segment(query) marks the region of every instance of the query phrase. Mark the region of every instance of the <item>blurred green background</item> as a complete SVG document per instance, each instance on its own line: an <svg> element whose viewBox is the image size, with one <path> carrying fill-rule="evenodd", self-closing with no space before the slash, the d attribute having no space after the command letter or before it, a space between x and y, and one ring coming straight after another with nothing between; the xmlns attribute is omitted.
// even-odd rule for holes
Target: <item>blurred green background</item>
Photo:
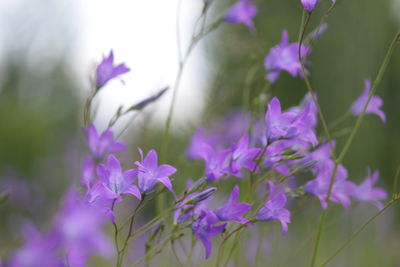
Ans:
<svg viewBox="0 0 400 267"><path fill-rule="evenodd" d="M21 34L28 40L19 43L19 49L10 49L19 40L17 35L5 42L0 67L0 188L20 190L25 197L11 196L6 203L0 206L0 257L4 257L20 242L19 229L23 220L27 218L37 223L46 225L68 185L79 178L80 161L85 152L81 129L81 111L84 100L81 92L85 89L74 75L66 57L48 62L44 61L33 67L27 67L28 50L36 35L27 33L36 29L28 27L29 31ZM388 0L338 0L338 4L328 19L328 30L315 44L309 58L312 64L309 68L311 80L326 118L330 122L342 115L362 92L364 79L375 77L392 38L400 27L400 5ZM204 109L201 123L206 125L234 108L243 107L243 90L250 87L252 99L266 86L263 60L270 48L280 41L282 29L288 29L291 42L297 41L302 9L298 0L255 0L259 11L255 20L256 34L252 34L242 25L224 25L208 37L200 48L205 59L211 67ZM387 123L383 124L376 115L367 115L344 162L349 171L349 179L358 182L364 177L368 166L381 172L379 185L391 191L393 179L400 160L400 90L400 50L398 47L376 93L384 100L383 109L387 116ZM400 234L398 206L395 206L366 230L331 266L400 266ZM266 266L306 266L310 259L313 234L319 219L320 208L317 199L307 200L306 206L292 207L295 212L287 237L276 237L268 232L269 239L274 247L265 252ZM323 237L321 259L329 255L363 222L376 212L374 207L354 203L349 211L343 212L341 207L335 207L329 215L327 228ZM185 151L193 131L198 125L188 123L175 129L171 138L168 163L177 167L179 172L175 179L178 188L183 188L185 180L189 177L198 178L202 173L202 163L186 161ZM131 134L125 134L125 141L132 145L126 156L127 162L136 156L135 147L140 146L146 150L152 148L160 149L163 125L154 125L143 119ZM306 88L303 80L283 73L273 88L273 94L278 96L284 108L296 105L306 93ZM315 28L330 5L330 1L324 0L313 14L309 29ZM215 0L213 11L216 16L235 1ZM356 119L352 118L341 125L342 128L351 127ZM346 136L337 137L337 148L341 148ZM50 42L41 53L51 53L52 46ZM254 79L248 80L251 71L255 72Z"/></svg>

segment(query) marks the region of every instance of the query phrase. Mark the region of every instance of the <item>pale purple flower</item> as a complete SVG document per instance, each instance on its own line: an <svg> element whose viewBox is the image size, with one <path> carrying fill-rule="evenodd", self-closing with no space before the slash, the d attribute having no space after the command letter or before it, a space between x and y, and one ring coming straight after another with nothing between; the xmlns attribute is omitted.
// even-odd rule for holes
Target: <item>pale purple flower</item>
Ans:
<svg viewBox="0 0 400 267"><path fill-rule="evenodd" d="M111 243L106 233L102 229L105 222L103 214L79 200L79 197L74 192L69 192L67 196L66 201L61 211L56 220L54 234L58 236L62 242L63 249L66 253L70 266L84 266L85 261L93 254L97 254L103 257L109 257L112 255L113 251Z"/></svg>
<svg viewBox="0 0 400 267"><path fill-rule="evenodd" d="M114 58L113 51L111 50L107 58L106 56L97 67L96 72L96 88L98 89L102 87L110 80L130 71L130 69L123 64L115 65L114 64Z"/></svg>
<svg viewBox="0 0 400 267"><path fill-rule="evenodd" d="M277 192L273 183L268 181L268 183L270 190L269 199L259 211L257 212L256 216L257 220L266 221L276 220L280 222L282 227L282 233L285 234L288 229L288 225L291 221L290 218L291 216L290 211L284 208L286 204L287 200L285 193L281 192Z"/></svg>
<svg viewBox="0 0 400 267"><path fill-rule="evenodd" d="M113 136L113 132L109 129L105 130L100 136L95 126L92 125L84 129L84 133L90 150L95 160L99 161L107 154L121 151L125 149L126 145L120 142L114 140Z"/></svg>
<svg viewBox="0 0 400 267"><path fill-rule="evenodd" d="M368 78L364 82L364 90L362 94L352 105L351 110L353 114L353 115L357 116L361 115L362 112L364 107L368 100L371 88L371 82ZM381 98L377 96L372 96L372 97L365 112L366 113L372 113L378 115L383 122L386 122L386 117L384 112L380 109L383 104L383 102Z"/></svg>
<svg viewBox="0 0 400 267"><path fill-rule="evenodd" d="M81 181L84 186L89 189L94 182L96 178L95 165L95 163L92 157L88 157L84 162L82 169L81 177Z"/></svg>
<svg viewBox="0 0 400 267"><path fill-rule="evenodd" d="M32 224L29 223L24 225L23 232L25 240L25 244L20 248L15 251L9 260L7 266L14 267L60 267L65 266L60 258L57 254L57 247L59 244L59 240L50 235L46 236L41 234Z"/></svg>
<svg viewBox="0 0 400 267"><path fill-rule="evenodd" d="M378 209L382 209L383 205L380 201L386 199L388 195L386 191L384 189L380 188L374 188L374 186L378 180L379 178L379 171L377 170L371 174L370 170L368 168L367 172L367 176L363 182L355 187L355 190L352 196L356 200L365 202L369 202L375 205Z"/></svg>
<svg viewBox="0 0 400 267"><path fill-rule="evenodd" d="M214 211L215 215L217 216L219 220L224 221L229 221L236 222L242 224L246 224L250 223L250 221L242 216L248 212L251 208L252 207L250 204L246 203L237 203L239 196L239 187L236 185L232 191L229 198L227 202L219 208Z"/></svg>
<svg viewBox="0 0 400 267"><path fill-rule="evenodd" d="M241 169L243 168L247 169L251 171L258 171L255 160L259 155L262 149L256 148L249 148L249 142L250 140L248 135L244 135L237 143L233 145L231 149L230 160L230 165L228 169L229 173L237 177L241 177Z"/></svg>
<svg viewBox="0 0 400 267"><path fill-rule="evenodd" d="M318 168L318 173L316 178L308 182L304 187L305 192L312 194L318 197L321 203L322 208L326 209L328 205L327 200L328 193L331 180L333 174L334 166L334 162L331 160L323 160ZM342 204L345 209L348 209L351 203L350 197L354 194L355 189L355 185L353 182L347 181L348 174L346 169L340 164L337 169L330 197L331 201Z"/></svg>
<svg viewBox="0 0 400 267"><path fill-rule="evenodd" d="M252 4L253 0L240 0L235 4L225 13L224 17L224 21L228 23L239 24L243 24L249 28L254 30L254 26L253 19L256 15L257 14L257 10L256 6Z"/></svg>
<svg viewBox="0 0 400 267"><path fill-rule="evenodd" d="M319 0L301 0L301 4L303 5L304 9L308 11L309 12L310 12L316 7L319 2Z"/></svg>
<svg viewBox="0 0 400 267"><path fill-rule="evenodd" d="M225 173L226 175L229 165L229 157L231 153L231 151L229 150L225 150L220 152L216 152L212 147L208 145L204 145L203 148L203 152L202 157L205 163L205 175L207 179L207 181L211 182L222 177Z"/></svg>
<svg viewBox="0 0 400 267"><path fill-rule="evenodd" d="M200 216L197 220L192 223L192 230L196 238L201 241L205 249L205 256L206 260L210 255L212 250L212 238L220 234L225 230L226 224L216 225L219 221L216 215L212 211L208 210L202 210Z"/></svg>
<svg viewBox="0 0 400 267"><path fill-rule="evenodd" d="M100 164L97 169L97 173L99 178L99 183L104 186L102 190L110 191L105 195L113 195L113 200L114 198L118 202L122 200L121 194L130 194L134 196L139 199L141 199L141 194L137 186L133 185L134 180L138 177L138 170L134 169L130 169L123 172L120 164L117 158L110 154L107 161L107 165Z"/></svg>
<svg viewBox="0 0 400 267"><path fill-rule="evenodd" d="M173 192L172 185L171 181L170 181L169 177L176 172L176 168L166 164L158 165L158 158L157 154L155 150L150 150L145 158L143 155L143 151L139 148L139 152L141 156L141 162L136 161L135 163L138 167L139 171L138 178L138 186L141 193L147 193L151 191L157 183L162 183L169 191Z"/></svg>
<svg viewBox="0 0 400 267"><path fill-rule="evenodd" d="M264 61L264 65L267 72L267 79L273 84L278 78L281 72L282 71L286 71L293 76L304 75L302 74L301 65L298 56L298 49L299 45L297 42L289 44L288 39L288 33L285 29L282 33L282 38L280 43L272 48L269 52ZM306 57L311 51L311 47L302 44L300 53L302 58Z"/></svg>

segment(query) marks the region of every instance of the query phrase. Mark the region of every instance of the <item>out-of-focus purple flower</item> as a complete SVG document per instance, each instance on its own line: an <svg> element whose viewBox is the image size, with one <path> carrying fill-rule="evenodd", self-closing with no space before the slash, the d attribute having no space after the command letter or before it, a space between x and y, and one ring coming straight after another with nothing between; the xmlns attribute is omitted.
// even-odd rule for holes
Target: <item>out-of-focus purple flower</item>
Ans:
<svg viewBox="0 0 400 267"><path fill-rule="evenodd" d="M273 183L268 181L268 183L270 190L269 199L259 211L257 212L256 216L257 220L266 221L276 220L280 222L282 227L282 233L285 234L288 229L288 223L291 223L290 218L291 216L290 211L283 207L286 205L287 199L286 195L282 192L277 192Z"/></svg>
<svg viewBox="0 0 400 267"><path fill-rule="evenodd" d="M84 266L85 261L93 254L97 254L103 257L109 257L112 255L113 251L111 243L106 234L103 232L102 227L105 221L104 219L104 215L99 212L78 199L78 197L75 193L71 192L67 196L66 201L56 221L56 228L54 232L62 241L63 248L67 255L68 261L70 266Z"/></svg>
<svg viewBox="0 0 400 267"><path fill-rule="evenodd" d="M310 12L316 7L319 2L319 0L301 0L301 4L303 5L304 9L308 11L309 12Z"/></svg>
<svg viewBox="0 0 400 267"><path fill-rule="evenodd" d="M282 71L286 71L293 76L302 75L301 66L298 56L298 49L299 45L297 42L289 44L288 41L288 33L285 29L282 33L282 38L280 43L272 48L266 57L264 61L264 65L267 72L267 79L273 84L278 78L281 72ZM302 44L300 53L302 58L306 57L311 51L311 47Z"/></svg>
<svg viewBox="0 0 400 267"><path fill-rule="evenodd" d="M364 82L364 90L362 94L352 105L351 110L353 114L353 115L358 116L362 113L364 107L368 100L371 88L371 82L368 78ZM383 102L381 98L377 96L372 96L372 97L370 101L366 110L366 113L372 113L378 115L383 122L386 122L386 117L384 112L380 109L383 104Z"/></svg>
<svg viewBox="0 0 400 267"><path fill-rule="evenodd" d="M383 205L380 201L387 198L387 193L384 189L380 188L374 188L374 186L378 180L379 178L379 171L377 170L371 174L370 170L368 168L367 172L367 176L363 182L355 187L355 190L352 196L356 200L365 202L369 202L375 205L378 209L382 209Z"/></svg>
<svg viewBox="0 0 400 267"><path fill-rule="evenodd" d="M103 59L97 67L96 72L96 88L98 89L102 87L110 80L130 71L130 69L123 64L120 64L115 66L114 63L114 57L112 49L107 57L104 57Z"/></svg>
<svg viewBox="0 0 400 267"><path fill-rule="evenodd" d="M315 41L319 39L324 33L328 28L328 24L326 23L323 24L314 30L309 34L309 38L311 38L311 40Z"/></svg>
<svg viewBox="0 0 400 267"><path fill-rule="evenodd" d="M304 165L308 165L312 164L312 169L315 175L316 174L322 169L325 168L325 162L331 160L331 150L329 142L321 145L316 149L308 154L302 161L303 161ZM333 147L331 148L334 149L335 147L335 141L332 141L331 143Z"/></svg>
<svg viewBox="0 0 400 267"><path fill-rule="evenodd" d="M151 191L157 183L162 183L169 191L173 192L172 185L171 181L170 181L169 177L176 172L176 168L175 168L170 165L165 164L158 166L158 158L157 154L155 150L150 150L145 158L143 155L143 151L139 148L139 152L141 156L141 162L136 161L135 163L138 167L139 171L138 178L138 186L141 193L147 193Z"/></svg>
<svg viewBox="0 0 400 267"><path fill-rule="evenodd" d="M325 160L319 164L318 173L316 178L308 182L304 187L305 192L312 194L318 197L321 203L322 208L326 209L328 205L327 203L327 199L329 187L333 173L334 168L334 164L332 160ZM351 203L350 196L354 195L355 188L355 184L352 182L346 180L348 175L347 170L340 164L337 169L330 197L331 201L342 204L345 209L348 209Z"/></svg>
<svg viewBox="0 0 400 267"><path fill-rule="evenodd" d="M225 14L224 17L224 21L228 23L239 24L243 24L249 28L254 30L254 26L253 19L256 15L257 14L257 10L256 6L252 4L253 0L239 0L236 4L231 7Z"/></svg>
<svg viewBox="0 0 400 267"><path fill-rule="evenodd" d="M141 199L141 194L137 186L133 185L134 180L138 177L138 170L134 169L130 169L122 172L121 166L117 158L110 154L107 161L107 165L100 164L97 169L97 173L101 184L104 185L102 190L111 191L106 195L110 195L114 194L112 198L117 200L117 202L122 200L121 194L130 194L134 196L139 199Z"/></svg>
<svg viewBox="0 0 400 267"><path fill-rule="evenodd" d="M229 173L237 177L241 177L241 168L245 168L251 171L258 171L256 167L256 163L255 161L257 157L260 153L262 149L256 148L249 148L249 142L250 140L248 135L244 135L238 142L232 146L231 151L230 165L228 169Z"/></svg>
<svg viewBox="0 0 400 267"><path fill-rule="evenodd" d="M125 149L126 145L120 142L114 141L113 132L109 129L108 129L100 135L99 135L95 126L92 125L84 129L84 133L91 152L95 160L99 161L107 154L121 151Z"/></svg>
<svg viewBox="0 0 400 267"><path fill-rule="evenodd" d="M25 224L23 231L25 238L25 244L21 248L17 249L10 259L7 266L14 267L48 267L52 266L56 267L60 267L64 266L60 258L57 254L57 246L59 243L57 239L52 236L45 236L40 233L34 226L30 224Z"/></svg>
<svg viewBox="0 0 400 267"><path fill-rule="evenodd" d="M247 224L251 222L248 219L241 217L245 214L250 210L252 206L250 204L246 203L237 203L239 196L239 187L236 185L232 191L229 198L227 202L219 208L215 210L215 214L218 218L219 220L224 221L229 221L236 222L242 224Z"/></svg>
<svg viewBox="0 0 400 267"><path fill-rule="evenodd" d="M81 181L84 186L89 189L93 184L95 180L96 176L95 169L95 165L94 161L92 157L88 157L84 162L82 169L81 177Z"/></svg>
<svg viewBox="0 0 400 267"><path fill-rule="evenodd" d="M207 181L211 182L222 177L227 172L229 165L229 157L231 153L231 151L229 150L225 150L221 152L215 152L213 148L209 145L205 145L203 148L204 153L203 153L202 157L205 163L205 175L207 179Z"/></svg>
<svg viewBox="0 0 400 267"><path fill-rule="evenodd" d="M192 226L192 230L196 238L201 241L206 251L205 256L206 260L210 256L212 249L212 238L220 234L225 230L226 224L216 225L219 221L216 215L212 211L208 210L202 210L199 219L193 222Z"/></svg>

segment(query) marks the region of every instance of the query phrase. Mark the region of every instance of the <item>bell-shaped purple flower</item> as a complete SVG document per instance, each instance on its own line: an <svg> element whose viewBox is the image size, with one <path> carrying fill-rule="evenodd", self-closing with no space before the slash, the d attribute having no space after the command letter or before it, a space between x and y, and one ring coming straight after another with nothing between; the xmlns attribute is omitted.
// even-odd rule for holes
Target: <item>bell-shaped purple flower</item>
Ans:
<svg viewBox="0 0 400 267"><path fill-rule="evenodd" d="M252 206L250 204L246 203L237 203L239 196L239 187L236 185L232 191L229 198L227 202L219 208L214 211L215 215L217 216L219 220L224 221L229 221L236 222L242 224L247 224L251 222L248 219L241 217L245 214L250 210Z"/></svg>
<svg viewBox="0 0 400 267"><path fill-rule="evenodd" d="M150 150L145 158L143 155L143 151L139 148L139 152L141 156L141 162L136 161L135 163L138 167L139 171L138 178L138 186L141 193L147 193L151 191L157 183L162 183L169 191L173 192L172 185L171 181L170 181L169 177L176 172L176 168L175 168L170 165L165 164L158 166L158 158L157 154L155 150Z"/></svg>
<svg viewBox="0 0 400 267"><path fill-rule="evenodd" d="M282 227L282 233L285 234L288 229L288 223L291 223L290 218L291 216L290 211L283 207L286 205L287 199L286 195L282 192L276 192L274 184L272 182L268 182L270 190L269 199L259 211L257 212L256 216L257 220L266 221L276 220L280 222Z"/></svg>
<svg viewBox="0 0 400 267"><path fill-rule="evenodd" d="M123 172L120 164L117 158L110 154L107 161L107 165L100 164L97 169L97 173L102 187L103 188L98 190L103 190L110 191L106 194L113 196L112 198L117 200L117 202L122 200L121 194L130 194L134 196L139 199L141 199L141 194L137 186L133 185L134 180L138 177L138 170L134 169L130 169Z"/></svg>
<svg viewBox="0 0 400 267"><path fill-rule="evenodd" d="M130 69L123 64L120 64L115 66L114 63L114 58L113 51L111 50L107 58L106 56L97 67L96 72L96 88L98 89L102 87L110 80L130 71Z"/></svg>
<svg viewBox="0 0 400 267"><path fill-rule="evenodd" d="M281 72L282 71L286 71L293 76L302 75L301 66L298 56L298 49L299 45L297 42L289 44L288 39L288 33L285 29L282 33L282 38L280 43L272 48L269 52L264 61L264 65L267 72L267 79L272 83L276 82ZM311 51L311 47L302 44L300 51L301 57L303 58L307 56Z"/></svg>
<svg viewBox="0 0 400 267"><path fill-rule="evenodd" d="M196 238L201 241L206 251L205 256L206 260L210 256L212 249L212 238L220 234L225 230L226 224L216 225L219 221L216 215L211 211L206 209L201 211L201 215L197 220L192 223L192 230Z"/></svg>
<svg viewBox="0 0 400 267"><path fill-rule="evenodd" d="M95 126L92 125L84 129L84 133L90 150L94 159L100 161L106 154L118 152L124 150L126 147L126 145L120 142L114 141L113 132L109 129L105 130L100 136Z"/></svg>
<svg viewBox="0 0 400 267"><path fill-rule="evenodd" d="M377 170L371 174L370 170L368 168L367 172L367 176L363 182L355 187L355 190L352 196L355 199L359 201L365 202L369 202L375 205L378 209L382 209L383 205L380 201L386 199L388 195L386 191L384 189L380 188L374 188L374 186L378 180L379 178L379 171Z"/></svg>
<svg viewBox="0 0 400 267"><path fill-rule="evenodd" d="M245 135L235 144L231 147L230 164L228 171L229 173L237 177L241 177L241 169L243 168L247 169L251 171L258 171L255 160L259 155L261 153L261 149L257 148L249 148L249 142L250 140L248 135Z"/></svg>
<svg viewBox="0 0 400 267"><path fill-rule="evenodd" d="M318 167L318 173L316 178L308 182L304 187L305 192L312 194L318 197L321 203L322 208L326 209L328 205L327 202L327 198L330 184L333 173L334 168L334 164L332 160L323 160ZM355 185L353 182L347 181L348 174L346 169L340 164L337 169L330 197L331 201L342 204L345 209L348 209L351 203L350 197L354 194L355 189Z"/></svg>
<svg viewBox="0 0 400 267"><path fill-rule="evenodd" d="M319 2L319 0L301 0L301 4L303 5L304 9L308 11L308 12L312 12L312 10L316 7Z"/></svg>
<svg viewBox="0 0 400 267"><path fill-rule="evenodd" d="M351 110L353 114L353 115L358 116L362 113L364 107L368 100L371 88L371 82L368 78L364 82L364 90L362 94L352 105ZM383 102L381 98L377 96L372 96L371 100L370 101L366 110L366 113L372 113L378 115L382 122L386 122L386 117L384 112L380 109L383 104Z"/></svg>
<svg viewBox="0 0 400 267"><path fill-rule="evenodd" d="M243 24L249 28L254 30L254 26L253 19L257 13L257 7L252 4L253 0L240 0L235 4L225 13L224 17L224 21L228 23L239 24Z"/></svg>

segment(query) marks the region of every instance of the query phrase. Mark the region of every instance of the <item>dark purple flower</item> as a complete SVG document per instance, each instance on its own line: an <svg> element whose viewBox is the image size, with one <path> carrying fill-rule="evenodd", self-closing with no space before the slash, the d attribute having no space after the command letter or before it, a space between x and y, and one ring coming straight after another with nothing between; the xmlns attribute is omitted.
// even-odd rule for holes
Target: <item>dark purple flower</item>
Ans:
<svg viewBox="0 0 400 267"><path fill-rule="evenodd" d="M265 68L267 72L267 79L273 84L278 78L281 72L282 71L286 71L293 76L302 75L301 66L300 62L298 58L298 49L299 45L297 42L289 44L288 41L288 33L285 29L282 33L282 38L280 43L272 48L266 57L264 63ZM302 58L306 57L311 51L310 47L302 44L300 53Z"/></svg>
<svg viewBox="0 0 400 267"><path fill-rule="evenodd" d="M97 67L96 72L96 88L98 89L102 87L110 80L130 71L130 69L123 64L120 64L116 66L114 64L114 57L112 49L107 57L106 58L105 57Z"/></svg>
<svg viewBox="0 0 400 267"><path fill-rule="evenodd" d="M201 241L204 247L206 252L205 257L206 259L210 256L212 248L212 238L220 234L225 230L226 224L216 225L219 221L216 215L212 211L208 210L202 210L200 216L197 220L192 223L192 230L196 238Z"/></svg>
<svg viewBox="0 0 400 267"><path fill-rule="evenodd" d="M253 19L256 15L257 14L257 10L256 6L252 4L253 0L239 0L236 4L231 7L225 14L224 17L224 21L228 23L239 24L243 24L249 28L254 30L254 26Z"/></svg>
<svg viewBox="0 0 400 267"><path fill-rule="evenodd" d="M301 4L303 5L304 9L308 11L309 12L310 12L316 7L319 2L319 0L301 0Z"/></svg>
<svg viewBox="0 0 400 267"><path fill-rule="evenodd" d="M251 222L248 219L241 217L245 214L250 210L252 206L250 204L246 203L237 203L239 196L239 187L236 185L232 191L230 196L227 202L219 208L216 210L214 212L218 219L222 221L229 221L236 222L242 224L247 224Z"/></svg>
<svg viewBox="0 0 400 267"><path fill-rule="evenodd" d="M283 207L286 205L287 199L286 195L282 192L276 192L274 184L272 182L268 182L270 190L269 199L264 205L257 213L256 216L257 220L266 221L276 220L280 222L282 227L282 233L285 234L288 229L288 223L290 223L290 218L291 216L290 211Z"/></svg>
<svg viewBox="0 0 400 267"><path fill-rule="evenodd" d="M137 186L133 185L134 180L138 177L138 170L134 169L130 169L122 172L121 166L117 158L110 154L107 161L107 165L100 164L97 169L97 173L99 178L99 182L103 185L103 189L109 191L106 195L110 195L114 194L112 198L117 200L117 202L122 200L121 194L130 194L134 196L139 199L141 199L141 194Z"/></svg>
<svg viewBox="0 0 400 267"><path fill-rule="evenodd" d="M329 187L333 173L334 167L334 162L331 160L325 160L319 164L316 178L308 182L304 187L305 192L312 194L318 197L321 203L322 208L326 209L328 205L327 203L327 199ZM354 195L355 188L355 184L352 182L346 180L348 175L347 170L341 165L339 165L334 180L330 197L331 201L342 204L345 209L349 208L351 203L350 196Z"/></svg>
<svg viewBox="0 0 400 267"><path fill-rule="evenodd" d="M359 116L362 112L364 107L368 100L370 91L371 89L371 82L368 78L364 81L365 83L364 90L362 94L352 105L351 109L352 113L356 116ZM377 96L372 96L372 97L370 101L366 110L366 113L372 113L378 115L383 122L386 122L386 118L385 113L381 110L380 109L383 104L383 102L381 98Z"/></svg>
<svg viewBox="0 0 400 267"><path fill-rule="evenodd" d="M383 205L380 201L387 198L388 194L387 193L384 189L380 188L374 188L373 186L375 185L379 178L379 171L377 170L371 174L370 170L368 168L367 172L367 176L363 182L355 187L355 190L352 196L356 200L365 202L369 202L375 205L378 209L382 209Z"/></svg>
<svg viewBox="0 0 400 267"><path fill-rule="evenodd" d="M121 151L126 148L125 144L115 141L114 142L113 133L110 129L108 129L100 135L99 135L95 126L92 125L84 129L84 133L91 152L95 160L101 160L106 154Z"/></svg>
<svg viewBox="0 0 400 267"><path fill-rule="evenodd" d="M138 167L139 171L138 178L138 186L141 193L147 193L151 191L157 183L161 183L169 190L173 193L172 184L170 180L169 177L176 172L176 168L169 165L165 164L158 166L158 158L157 154L155 150L150 150L144 159L143 152L140 148L139 152L141 156L141 162L136 161L135 163Z"/></svg>

